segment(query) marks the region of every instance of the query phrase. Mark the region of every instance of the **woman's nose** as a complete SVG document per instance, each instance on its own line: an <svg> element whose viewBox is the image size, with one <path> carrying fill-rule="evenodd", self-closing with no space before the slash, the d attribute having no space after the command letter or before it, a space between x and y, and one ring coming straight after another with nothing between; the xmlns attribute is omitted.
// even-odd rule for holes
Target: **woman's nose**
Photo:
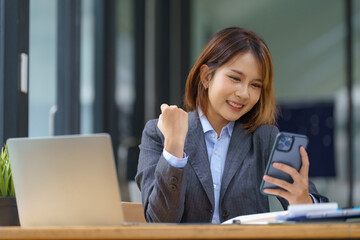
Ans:
<svg viewBox="0 0 360 240"><path fill-rule="evenodd" d="M249 90L247 86L239 85L241 86L238 86L235 92L235 95L240 98L242 99L246 99L249 98Z"/></svg>

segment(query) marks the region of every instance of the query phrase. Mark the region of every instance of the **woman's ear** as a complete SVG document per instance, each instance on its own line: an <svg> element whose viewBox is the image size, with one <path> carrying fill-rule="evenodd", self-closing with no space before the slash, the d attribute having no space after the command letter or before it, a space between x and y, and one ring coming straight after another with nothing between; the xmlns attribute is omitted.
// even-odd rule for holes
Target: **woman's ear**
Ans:
<svg viewBox="0 0 360 240"><path fill-rule="evenodd" d="M200 79L201 83L206 90L209 86L210 78L210 72L209 67L205 64L203 64L200 68Z"/></svg>

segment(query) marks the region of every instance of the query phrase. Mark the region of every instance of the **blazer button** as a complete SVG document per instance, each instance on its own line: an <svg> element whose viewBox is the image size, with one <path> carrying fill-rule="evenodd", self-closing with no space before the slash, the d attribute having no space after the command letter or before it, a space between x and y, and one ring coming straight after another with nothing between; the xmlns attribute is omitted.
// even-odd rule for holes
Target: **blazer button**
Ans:
<svg viewBox="0 0 360 240"><path fill-rule="evenodd" d="M176 191L177 190L177 186L174 184L170 184L170 188L172 191Z"/></svg>
<svg viewBox="0 0 360 240"><path fill-rule="evenodd" d="M225 210L223 213L223 217L225 218L229 216L229 212Z"/></svg>
<svg viewBox="0 0 360 240"><path fill-rule="evenodd" d="M173 183L173 184L178 182L178 181L177 177L174 177L174 176L170 178L170 182Z"/></svg>

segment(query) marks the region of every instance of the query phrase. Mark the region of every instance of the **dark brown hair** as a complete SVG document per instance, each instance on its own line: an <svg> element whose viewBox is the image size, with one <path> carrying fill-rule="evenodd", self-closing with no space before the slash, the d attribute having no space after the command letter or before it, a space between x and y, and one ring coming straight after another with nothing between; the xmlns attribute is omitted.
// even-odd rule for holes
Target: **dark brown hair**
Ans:
<svg viewBox="0 0 360 240"><path fill-rule="evenodd" d="M265 42L253 32L243 28L235 27L231 27L222 30L213 35L204 48L190 72L187 79L185 93L184 104L187 111L197 110L199 106L205 115L207 115L208 99L208 92L202 82L204 78L201 74L200 70L203 65L207 65L210 73L211 78L217 69L239 54L249 52L253 54L258 61L262 72L263 84L260 99L252 109L240 119L244 128L251 132L255 130L259 126L263 124L275 124L275 96L273 82L273 64L270 52Z"/></svg>

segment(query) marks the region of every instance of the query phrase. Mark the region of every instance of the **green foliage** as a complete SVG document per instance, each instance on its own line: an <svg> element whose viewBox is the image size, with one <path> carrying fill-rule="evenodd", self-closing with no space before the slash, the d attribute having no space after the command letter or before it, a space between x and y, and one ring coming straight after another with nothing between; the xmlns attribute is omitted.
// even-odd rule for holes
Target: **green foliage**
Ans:
<svg viewBox="0 0 360 240"><path fill-rule="evenodd" d="M9 157L6 145L1 149L0 162L0 197L15 197L15 193L14 188L12 174Z"/></svg>

